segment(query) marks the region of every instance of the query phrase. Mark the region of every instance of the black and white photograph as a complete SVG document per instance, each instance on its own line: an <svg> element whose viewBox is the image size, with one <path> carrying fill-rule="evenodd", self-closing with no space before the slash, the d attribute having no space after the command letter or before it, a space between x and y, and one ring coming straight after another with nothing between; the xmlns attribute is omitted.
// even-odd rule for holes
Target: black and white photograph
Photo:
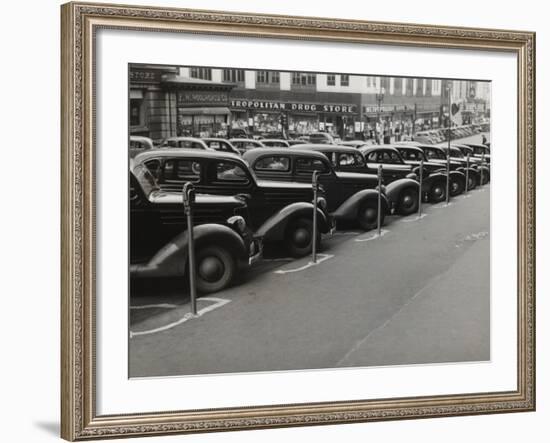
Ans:
<svg viewBox="0 0 550 443"><path fill-rule="evenodd" d="M131 378L327 369L491 361L490 317L491 82L479 79L402 77L386 73L303 72L211 66L174 66L137 63L128 67L129 251L129 374Z"/></svg>

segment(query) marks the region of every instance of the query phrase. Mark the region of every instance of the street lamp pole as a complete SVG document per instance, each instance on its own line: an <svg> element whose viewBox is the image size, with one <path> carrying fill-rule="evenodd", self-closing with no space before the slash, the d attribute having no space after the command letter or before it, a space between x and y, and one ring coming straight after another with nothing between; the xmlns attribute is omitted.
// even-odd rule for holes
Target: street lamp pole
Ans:
<svg viewBox="0 0 550 443"><path fill-rule="evenodd" d="M377 122L378 124L379 122L382 135L383 136L382 124L380 120L381 116L381 103L383 102L385 94L385 88L381 88L379 93L376 94L376 99L378 104L377 111ZM380 136L378 136L378 137L380 141Z"/></svg>

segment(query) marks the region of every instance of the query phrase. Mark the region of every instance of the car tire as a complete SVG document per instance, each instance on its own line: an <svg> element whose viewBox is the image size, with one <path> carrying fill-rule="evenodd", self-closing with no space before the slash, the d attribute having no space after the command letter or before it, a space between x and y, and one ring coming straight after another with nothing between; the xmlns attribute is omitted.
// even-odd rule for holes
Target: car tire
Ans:
<svg viewBox="0 0 550 443"><path fill-rule="evenodd" d="M289 223L285 231L284 242L285 248L290 255L297 258L305 256L311 253L312 249L313 228L313 224L312 220L305 218L300 218L294 220ZM317 239L317 244L320 245L320 233L318 230Z"/></svg>
<svg viewBox="0 0 550 443"><path fill-rule="evenodd" d="M359 225L363 230L368 231L377 228L378 222L378 203L377 199L368 199L360 205L357 216L357 221ZM383 225L385 216L383 207L382 205L381 225Z"/></svg>
<svg viewBox="0 0 550 443"><path fill-rule="evenodd" d="M480 179L481 185L485 185L485 184L489 183L490 179L490 176L488 172L485 171L484 170L481 178L481 172L480 175Z"/></svg>
<svg viewBox="0 0 550 443"><path fill-rule="evenodd" d="M476 177L471 174L468 177L468 191L475 189L477 186L477 181Z"/></svg>
<svg viewBox="0 0 550 443"><path fill-rule="evenodd" d="M411 187L408 187L401 191L398 198L397 207L397 211L399 214L404 216L412 214L418 211L419 199L419 194L417 190Z"/></svg>
<svg viewBox="0 0 550 443"><path fill-rule="evenodd" d="M446 197L446 182L442 181L439 181L434 183L429 192L429 196L428 196L430 203L438 203L444 201Z"/></svg>
<svg viewBox="0 0 550 443"><path fill-rule="evenodd" d="M450 196L453 197L457 196L463 193L465 189L465 184L466 183L461 180L455 179L451 179L450 182Z"/></svg>
<svg viewBox="0 0 550 443"><path fill-rule="evenodd" d="M220 246L211 245L199 249L196 254L196 285L199 292L204 293L210 293L219 291L227 287L232 281L236 272L237 265L235 259L228 250Z"/></svg>

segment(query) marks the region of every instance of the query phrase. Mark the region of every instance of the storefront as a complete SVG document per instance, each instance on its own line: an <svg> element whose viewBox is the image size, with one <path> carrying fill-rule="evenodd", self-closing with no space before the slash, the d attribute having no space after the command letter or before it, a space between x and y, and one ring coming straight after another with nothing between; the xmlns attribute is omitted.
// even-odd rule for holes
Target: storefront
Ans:
<svg viewBox="0 0 550 443"><path fill-rule="evenodd" d="M176 121L170 123L170 133L180 136L207 137L227 137L231 113L229 109L229 94L234 85L210 82L206 83L179 77L167 78L163 83L163 87L175 94Z"/></svg>
<svg viewBox="0 0 550 443"><path fill-rule="evenodd" d="M232 128L245 128L252 134L268 136L272 134L278 134L285 133L294 137L318 131L325 131L341 137L353 138L354 134L355 121L358 120L358 105L351 103L329 103L307 102L237 98L233 98L230 103L230 107L232 115L231 124Z"/></svg>

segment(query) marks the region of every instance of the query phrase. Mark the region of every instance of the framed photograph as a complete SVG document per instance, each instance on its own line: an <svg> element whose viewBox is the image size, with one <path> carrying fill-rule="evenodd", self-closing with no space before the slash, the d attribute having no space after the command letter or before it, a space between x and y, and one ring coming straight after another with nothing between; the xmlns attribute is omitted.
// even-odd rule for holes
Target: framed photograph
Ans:
<svg viewBox="0 0 550 443"><path fill-rule="evenodd" d="M99 4L77 2L62 5L62 438L75 440L529 411L535 410L535 34L530 32Z"/></svg>

